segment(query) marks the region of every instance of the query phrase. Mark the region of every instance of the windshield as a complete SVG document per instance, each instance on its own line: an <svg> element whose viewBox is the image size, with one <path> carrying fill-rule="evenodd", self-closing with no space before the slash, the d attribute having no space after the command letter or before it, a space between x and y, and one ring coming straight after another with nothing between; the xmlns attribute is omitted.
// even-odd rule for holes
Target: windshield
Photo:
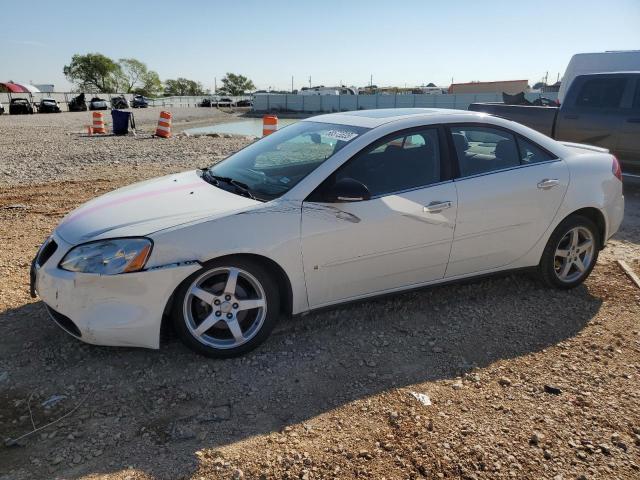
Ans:
<svg viewBox="0 0 640 480"><path fill-rule="evenodd" d="M281 196L292 188L316 168L367 129L362 127L316 122L302 121L286 127L252 144L210 168L209 172L216 176L232 179L245 185L252 195L261 200L270 200Z"/></svg>

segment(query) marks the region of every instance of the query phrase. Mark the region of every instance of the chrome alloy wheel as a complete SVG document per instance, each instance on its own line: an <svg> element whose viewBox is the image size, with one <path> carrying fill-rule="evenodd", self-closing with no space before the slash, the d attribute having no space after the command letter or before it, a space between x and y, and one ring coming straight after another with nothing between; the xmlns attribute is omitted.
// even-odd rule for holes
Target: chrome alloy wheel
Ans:
<svg viewBox="0 0 640 480"><path fill-rule="evenodd" d="M183 314L186 325L193 338L206 345L219 349L229 349L237 347L251 340L260 330L265 320L267 312L267 302L263 287L255 277L246 271L233 267L220 267L206 272L194 280L189 287L183 303Z"/></svg>
<svg viewBox="0 0 640 480"><path fill-rule="evenodd" d="M562 238L558 244L554 256L554 266L555 272L559 280L563 282L570 283L580 278L590 267L593 261L594 257L595 242L592 234L589 229L581 226L576 226L568 231Z"/></svg>

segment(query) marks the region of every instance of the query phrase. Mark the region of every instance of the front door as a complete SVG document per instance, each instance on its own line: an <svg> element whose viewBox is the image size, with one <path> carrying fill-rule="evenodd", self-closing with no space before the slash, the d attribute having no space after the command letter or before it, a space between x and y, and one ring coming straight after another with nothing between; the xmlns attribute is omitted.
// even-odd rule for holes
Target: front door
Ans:
<svg viewBox="0 0 640 480"><path fill-rule="evenodd" d="M441 169L440 140L442 133L436 128L424 128L400 133L376 142L369 148L357 155L335 172L302 205L302 251L309 302L312 308L351 299L425 283L443 278L449 257L455 222L457 203L456 186ZM370 200L352 202L328 203L322 200L322 190L345 178L352 178L366 185L372 196Z"/></svg>
<svg viewBox="0 0 640 480"><path fill-rule="evenodd" d="M609 75L598 75L591 77L578 77L573 81L569 94L558 114L555 138L561 141L568 141L604 147L616 153L619 147L620 139L618 132L626 119L623 105L627 98L626 93L630 85L631 79L628 75L613 74Z"/></svg>
<svg viewBox="0 0 640 480"><path fill-rule="evenodd" d="M620 128L618 146L617 150L620 159L623 163L623 170L630 169L634 173L640 173L640 76L636 76L630 108L623 109L624 116L622 124Z"/></svg>

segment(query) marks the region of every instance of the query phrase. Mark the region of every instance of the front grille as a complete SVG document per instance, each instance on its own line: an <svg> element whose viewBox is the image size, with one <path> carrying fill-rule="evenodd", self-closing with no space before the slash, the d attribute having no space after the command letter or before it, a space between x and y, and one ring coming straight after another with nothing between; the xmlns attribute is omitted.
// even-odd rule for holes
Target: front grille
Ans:
<svg viewBox="0 0 640 480"><path fill-rule="evenodd" d="M79 329L71 319L60 313L52 309L52 308L45 304L47 311L53 320L64 330L68 333L80 339L81 333Z"/></svg>
<svg viewBox="0 0 640 480"><path fill-rule="evenodd" d="M53 239L49 239L42 248L38 256L37 261L37 265L40 266L44 265L51 257L54 254L58 247L57 243Z"/></svg>

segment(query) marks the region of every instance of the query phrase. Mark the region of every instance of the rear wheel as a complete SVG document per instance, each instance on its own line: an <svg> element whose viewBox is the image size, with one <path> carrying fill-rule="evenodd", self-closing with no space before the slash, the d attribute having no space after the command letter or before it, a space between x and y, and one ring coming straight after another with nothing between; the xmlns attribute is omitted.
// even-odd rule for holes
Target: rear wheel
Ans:
<svg viewBox="0 0 640 480"><path fill-rule="evenodd" d="M279 291L269 272L259 263L246 259L239 258L227 260L210 262L202 269L185 280L178 290L173 307L173 319L175 328L182 341L188 346L199 353L213 357L230 357L245 353L256 347L266 339L278 320L280 309Z"/></svg>
<svg viewBox="0 0 640 480"><path fill-rule="evenodd" d="M601 242L598 229L594 223L586 217L574 215L561 222L551 236L544 251L538 268L541 279L549 286L562 289L567 289L575 287L583 282L589 275L594 267L597 260Z"/></svg>

